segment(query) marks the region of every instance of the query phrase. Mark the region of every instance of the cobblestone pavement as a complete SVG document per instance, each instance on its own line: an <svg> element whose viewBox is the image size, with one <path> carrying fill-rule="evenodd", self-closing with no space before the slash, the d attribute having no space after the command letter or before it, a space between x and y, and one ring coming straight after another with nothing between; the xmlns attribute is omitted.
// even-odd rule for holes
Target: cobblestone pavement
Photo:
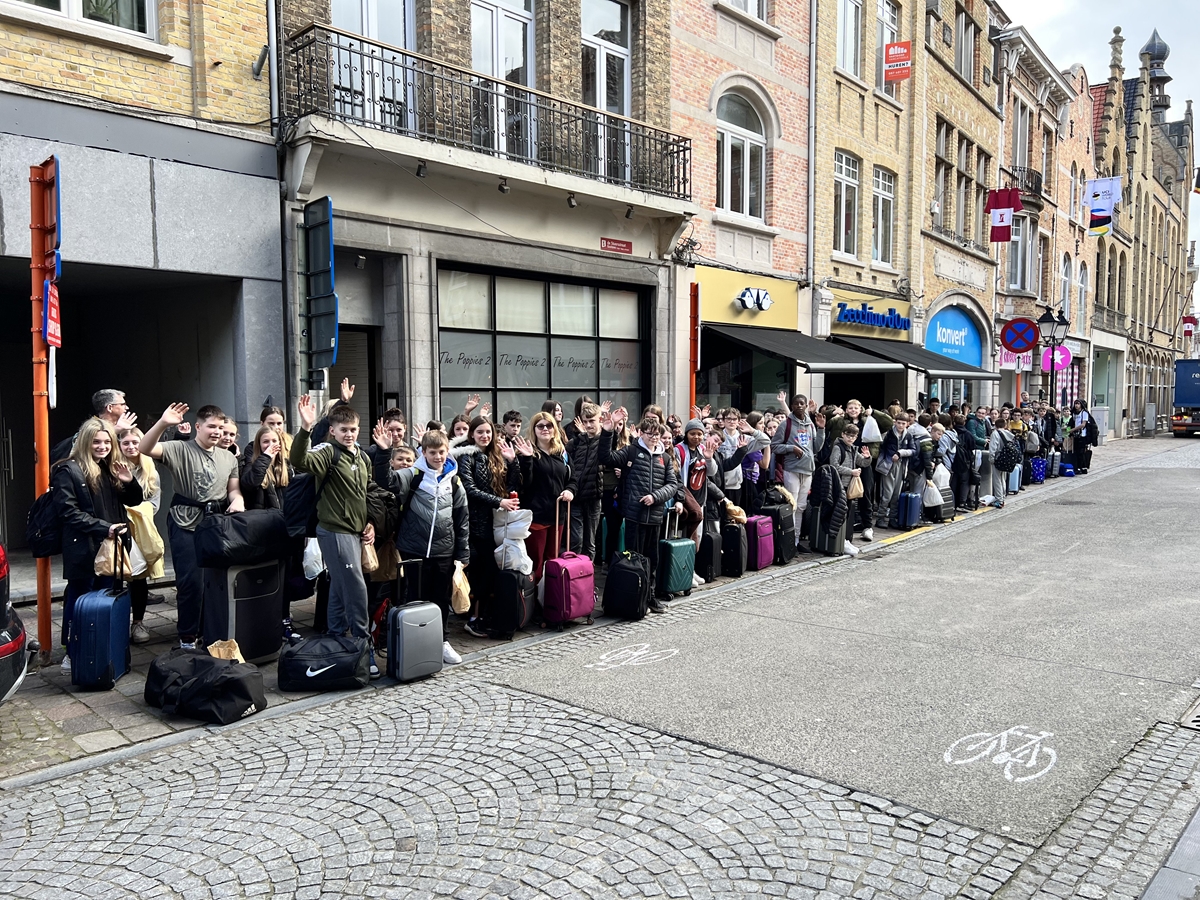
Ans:
<svg viewBox="0 0 1200 900"><path fill-rule="evenodd" d="M675 604L671 616L572 632L453 669L415 685L381 687L340 698L313 698L227 728L166 735L101 756L86 770L33 786L9 780L0 827L0 895L23 897L351 897L562 898L779 896L793 898L983 898L1139 897L1200 802L1200 733L1165 723L1153 727L1040 847L985 832L794 770L503 686L506 676L594 645L598 653L618 642L651 635L669 619L702 617L708 610L742 602L740 590L723 590ZM0 766L13 741L50 743L65 721L48 718L37 686L12 704L21 714L0 719ZM1020 497L1005 509L906 538L904 547L936 542L1087 483L1084 479ZM759 595L795 589L826 573L825 565L743 579ZM1120 459L1141 467L1197 465L1200 445L1166 457Z"/></svg>

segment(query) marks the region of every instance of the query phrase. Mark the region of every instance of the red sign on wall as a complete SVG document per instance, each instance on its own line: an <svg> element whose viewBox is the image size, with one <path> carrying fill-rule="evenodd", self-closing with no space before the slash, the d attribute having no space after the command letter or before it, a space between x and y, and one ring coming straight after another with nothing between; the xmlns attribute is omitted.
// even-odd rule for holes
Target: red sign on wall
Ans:
<svg viewBox="0 0 1200 900"><path fill-rule="evenodd" d="M633 245L631 241L602 237L600 240L600 250L607 251L632 255L633 251Z"/></svg>
<svg viewBox="0 0 1200 900"><path fill-rule="evenodd" d="M60 309L57 284L44 280L43 331L44 339L49 346L61 348L62 344Z"/></svg>
<svg viewBox="0 0 1200 900"><path fill-rule="evenodd" d="M884 77L886 82L893 82L908 79L911 75L911 41L886 44L884 50Z"/></svg>

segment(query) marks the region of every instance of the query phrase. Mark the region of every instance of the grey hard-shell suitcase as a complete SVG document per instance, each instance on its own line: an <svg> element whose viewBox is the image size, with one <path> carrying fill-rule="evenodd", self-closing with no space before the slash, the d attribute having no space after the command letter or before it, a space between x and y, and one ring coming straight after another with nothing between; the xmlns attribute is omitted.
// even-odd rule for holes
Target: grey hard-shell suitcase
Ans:
<svg viewBox="0 0 1200 900"><path fill-rule="evenodd" d="M436 604L428 602L415 602L390 609L388 616L388 644L387 675L403 683L439 672L443 666L443 635L441 610Z"/></svg>
<svg viewBox="0 0 1200 900"><path fill-rule="evenodd" d="M1062 460L1062 453L1057 450L1050 450L1047 455L1047 477L1054 478L1059 477L1060 471L1060 467Z"/></svg>

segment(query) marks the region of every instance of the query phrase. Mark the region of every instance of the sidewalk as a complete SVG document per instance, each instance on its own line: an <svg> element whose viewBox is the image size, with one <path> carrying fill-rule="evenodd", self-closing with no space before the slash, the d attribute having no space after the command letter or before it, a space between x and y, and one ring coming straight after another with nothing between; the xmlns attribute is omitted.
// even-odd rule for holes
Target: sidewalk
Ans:
<svg viewBox="0 0 1200 900"><path fill-rule="evenodd" d="M61 648L55 647L53 665L31 670L17 696L0 708L0 780L171 734L209 727L194 721L169 717L146 705L143 696L146 672L153 658L176 644L176 613L173 587L158 587L165 602L148 607L145 624L153 636L151 643L132 647L133 671L120 680L113 691L91 692L77 690L60 670ZM512 642L499 642L467 635L460 618L452 615L448 638L467 662L561 636L558 631L537 629L518 633ZM1119 441L1096 448L1090 478L1137 459L1178 447L1170 436L1161 438ZM910 538L957 524L924 526L907 533L876 529L874 542L856 544L864 555L885 551ZM274 662L262 665L270 710L316 695L279 693ZM751 587L763 577L774 577L774 567L758 575L749 572L743 580L721 578L694 591L691 599L708 591ZM293 617L305 635L311 632L315 601L311 599L293 604ZM1059 479L1042 486L1032 486L1008 502L1006 510L1070 481ZM822 557L802 553L788 565L800 569L835 563L850 557ZM31 586L34 568L27 556L19 567L10 562L25 591ZM613 624L618 620L602 618L594 625L568 624L566 633ZM20 610L28 628L36 629L34 607L27 606ZM54 603L54 636L59 634L61 603ZM982 509L958 518L958 524L993 511ZM385 678L366 689L393 686ZM346 695L334 693L332 700ZM602 589L602 575L596 585Z"/></svg>

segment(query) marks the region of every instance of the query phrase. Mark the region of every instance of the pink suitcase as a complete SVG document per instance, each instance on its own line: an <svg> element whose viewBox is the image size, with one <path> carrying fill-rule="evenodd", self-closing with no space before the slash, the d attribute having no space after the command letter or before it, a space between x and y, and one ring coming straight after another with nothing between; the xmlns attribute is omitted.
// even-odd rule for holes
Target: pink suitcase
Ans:
<svg viewBox="0 0 1200 900"><path fill-rule="evenodd" d="M559 625L572 619L585 618L590 625L596 604L593 562L588 558L569 551L570 527L570 506L568 502L566 531L568 551L557 557L546 561L544 575L543 616L546 622ZM559 529L556 514L555 534Z"/></svg>
<svg viewBox="0 0 1200 900"><path fill-rule="evenodd" d="M747 568L751 570L759 570L764 569L772 565L774 561L774 541L773 520L768 516L754 516L748 518L746 525L747 545L748 550L747 559Z"/></svg>

